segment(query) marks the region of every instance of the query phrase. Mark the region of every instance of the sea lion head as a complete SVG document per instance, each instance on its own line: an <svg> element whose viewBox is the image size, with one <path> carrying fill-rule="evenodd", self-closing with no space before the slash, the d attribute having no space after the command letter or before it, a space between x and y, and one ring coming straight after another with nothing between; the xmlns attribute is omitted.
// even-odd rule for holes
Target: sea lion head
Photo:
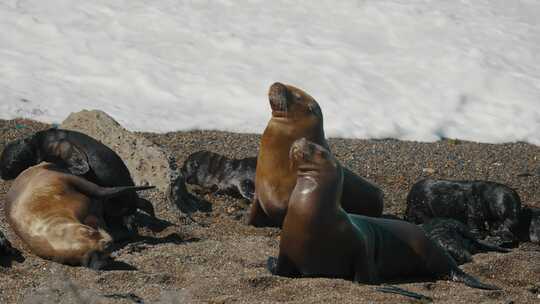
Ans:
<svg viewBox="0 0 540 304"><path fill-rule="evenodd" d="M321 123L323 119L322 112L318 104L313 97L301 90L293 86L276 82L270 86L269 93L268 93L270 105L272 110L272 118L303 119L311 119Z"/></svg>
<svg viewBox="0 0 540 304"><path fill-rule="evenodd" d="M340 202L343 182L343 172L341 166L330 151L326 148L322 146L310 141L305 138L297 139L292 145L289 154L291 166L296 166L297 170L297 188L300 183L300 179L303 179L302 193L307 193L316 188L330 196L336 196L329 199L327 197L327 201Z"/></svg>
<svg viewBox="0 0 540 304"><path fill-rule="evenodd" d="M32 142L32 138L28 137L11 142L5 147L0 157L0 176L5 180L14 179L23 171L27 168L36 164L37 162L37 156L35 148Z"/></svg>

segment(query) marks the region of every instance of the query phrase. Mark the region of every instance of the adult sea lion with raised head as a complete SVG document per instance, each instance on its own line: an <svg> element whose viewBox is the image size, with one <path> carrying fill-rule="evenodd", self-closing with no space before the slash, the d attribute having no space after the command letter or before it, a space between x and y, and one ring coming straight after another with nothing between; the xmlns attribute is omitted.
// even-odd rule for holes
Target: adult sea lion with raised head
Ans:
<svg viewBox="0 0 540 304"><path fill-rule="evenodd" d="M497 287L485 284L460 270L453 259L441 248L427 237L419 227L405 221L369 217L351 214L347 214L339 204L342 193L343 171L340 165L327 148L304 139L300 139L293 144L290 151L291 159L297 169L297 180L289 202L289 207L283 224L277 261L269 259L269 268L274 274L286 276L325 277L342 278L370 284L377 284L390 280L423 276L446 278L464 283L469 286L484 289L497 289Z"/></svg>
<svg viewBox="0 0 540 304"><path fill-rule="evenodd" d="M115 202L106 200L125 193L154 188L150 186L143 186L101 187L54 164L46 162L42 162L25 170L16 178L7 194L5 213L11 227L33 253L43 258L67 264L88 266L94 268L100 268L106 264L112 239L108 232L103 218L104 206Z"/></svg>
<svg viewBox="0 0 540 304"><path fill-rule="evenodd" d="M74 131L53 128L39 131L30 136L11 142L5 147L0 156L0 176L6 180L16 178L22 171L43 161L54 163L65 168L74 175L82 176L92 182L104 187L133 186L134 184L128 169L120 157L110 148L86 134ZM133 191L129 191L115 197L112 204L108 204L105 208L105 217L108 224L116 224L126 221L126 226L132 229L129 216L135 213L136 209L140 209L154 217L154 209L151 203L139 197Z"/></svg>
<svg viewBox="0 0 540 304"><path fill-rule="evenodd" d="M272 111L272 116L262 136L257 161L255 181L255 195L248 220L248 224L259 226L281 226L286 213L289 197L296 183L296 166L289 163L289 150L294 141L301 138L305 138L322 146L329 149L324 132L322 111L314 98L298 88L280 83L274 83L269 90L269 100ZM341 205L347 212L377 217L382 214L383 206L383 193L377 186L343 167L344 178Z"/></svg>

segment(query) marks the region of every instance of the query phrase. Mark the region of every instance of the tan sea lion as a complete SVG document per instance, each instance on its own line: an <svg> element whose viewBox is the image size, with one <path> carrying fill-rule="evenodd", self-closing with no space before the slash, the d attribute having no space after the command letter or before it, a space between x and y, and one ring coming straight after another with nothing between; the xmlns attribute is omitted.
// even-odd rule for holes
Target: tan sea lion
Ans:
<svg viewBox="0 0 540 304"><path fill-rule="evenodd" d="M329 277L348 279L363 283L376 284L395 279L420 276L443 277L462 282L471 287L486 289L497 289L497 287L481 283L476 279L460 270L452 258L441 248L427 237L419 227L406 221L377 218L348 214L341 208L339 203L342 193L343 173L340 164L326 148L305 139L300 139L292 145L290 155L297 168L297 181L289 201L289 206L282 229L277 265L268 264L273 273L286 276Z"/></svg>
<svg viewBox="0 0 540 304"><path fill-rule="evenodd" d="M286 213L289 197L296 183L296 167L289 164L289 150L294 141L301 138L305 138L329 149L325 136L323 126L323 116L320 108L315 99L303 91L295 87L275 82L269 89L269 99L272 112L272 116L262 136L257 162L255 182L255 196L248 220L248 224L259 226L281 226ZM344 183L341 204L346 211L352 213L378 217L382 214L383 206L383 192L375 185L344 168Z"/></svg>
<svg viewBox="0 0 540 304"><path fill-rule="evenodd" d="M109 253L108 248L113 240L107 231L103 217L105 200L124 193L153 188L149 186L141 187L132 186L112 187L101 187L81 177L71 174L66 170L52 163L42 162L23 171L15 180L7 195L5 210L8 221L13 230L28 246L32 252L43 258L67 264L88 266L94 268L100 268L105 265Z"/></svg>

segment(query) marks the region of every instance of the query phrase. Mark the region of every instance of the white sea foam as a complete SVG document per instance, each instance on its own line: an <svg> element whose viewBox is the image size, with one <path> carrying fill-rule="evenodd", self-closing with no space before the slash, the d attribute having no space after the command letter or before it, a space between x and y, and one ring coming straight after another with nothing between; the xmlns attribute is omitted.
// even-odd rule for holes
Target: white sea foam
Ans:
<svg viewBox="0 0 540 304"><path fill-rule="evenodd" d="M83 109L102 109L131 130L161 131L209 129L261 133L271 113L266 96L269 85L276 81L292 84L304 89L319 101L325 116L325 128L328 136L367 138L394 138L425 141L448 137L494 143L521 140L540 145L540 1L476 0L449 1L443 0L382 0L252 1L104 0L85 1L79 0L2 0L0 9L0 118L26 117L49 122L60 122L71 112Z"/></svg>

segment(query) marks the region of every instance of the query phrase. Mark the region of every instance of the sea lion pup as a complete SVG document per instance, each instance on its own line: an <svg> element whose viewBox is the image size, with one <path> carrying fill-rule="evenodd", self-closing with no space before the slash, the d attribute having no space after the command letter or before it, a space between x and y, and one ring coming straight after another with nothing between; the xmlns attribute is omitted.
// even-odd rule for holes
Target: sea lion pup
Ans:
<svg viewBox="0 0 540 304"><path fill-rule="evenodd" d="M452 258L441 248L427 237L419 227L405 221L369 217L346 213L338 203L342 194L343 172L341 166L330 152L324 147L301 138L292 145L290 155L297 168L297 181L291 196L281 235L277 266L270 259L268 267L275 274L287 276L324 277L342 278L370 284L378 284L384 281L407 277L429 276L434 277L446 277L472 287L486 289L497 289L497 287L482 283L459 269Z"/></svg>
<svg viewBox="0 0 540 304"><path fill-rule="evenodd" d="M133 186L134 184L128 169L122 160L115 152L105 145L91 137L79 132L54 128L43 131L39 131L28 137L11 142L4 149L0 157L0 174L3 179L12 179L16 177L24 170L43 161L54 163L65 168L75 175L82 176L94 183L104 187ZM105 219L108 224L116 224L125 220L129 229L133 230L131 219L125 217L135 213L136 209L140 209L154 217L154 209L151 203L144 199L140 198L132 190L121 194L114 198L114 203L105 206Z"/></svg>
<svg viewBox="0 0 540 304"><path fill-rule="evenodd" d="M458 265L470 262L472 262L472 254L483 252L493 251L506 253L511 251L509 249L500 247L477 239L470 231L466 225L456 220L448 218L433 218L420 226L431 240L435 242L449 253L454 259Z"/></svg>
<svg viewBox="0 0 540 304"><path fill-rule="evenodd" d="M103 267L107 259L112 238L105 230L106 226L103 219L103 207L107 204L116 203L107 199L129 192L153 188L149 186L140 187L128 186L108 188L99 186L81 177L73 175L66 170L52 163L44 162L25 170L17 177L7 194L5 210L6 216L10 225L17 235L27 244L31 251L42 258L49 259L68 264L89 266L95 268Z"/></svg>
<svg viewBox="0 0 540 304"><path fill-rule="evenodd" d="M255 195L247 223L256 226L281 226L287 210L288 201L296 182L296 167L289 163L289 150L294 141L301 138L305 138L329 149L325 136L323 126L323 117L320 107L313 97L293 86L275 83L269 89L269 100L272 111L272 116L262 136L257 162L255 182ZM344 184L341 205L347 212L352 213L378 217L382 214L383 206L383 193L377 186L357 175L344 167Z"/></svg>
<svg viewBox="0 0 540 304"><path fill-rule="evenodd" d="M519 196L514 190L503 184L486 181L458 181L446 180L424 179L413 185L407 197L406 220L418 224L423 223L432 218L437 217L453 218L467 225L475 236L481 239L485 238L489 233L500 243L511 243L518 240L511 231L517 225L521 209L521 201ZM486 230L486 222L488 227Z"/></svg>
<svg viewBox="0 0 540 304"><path fill-rule="evenodd" d="M0 256L4 256L17 255L18 253L18 251L12 247L12 245L9 240L5 237L4 233L0 231Z"/></svg>
<svg viewBox="0 0 540 304"><path fill-rule="evenodd" d="M252 202L254 195L254 184L256 164L257 161L255 157L251 157L240 159L232 159L222 155L208 151L198 151L188 156L182 167L181 171L187 183L197 185L208 191L233 195L242 197Z"/></svg>
<svg viewBox="0 0 540 304"><path fill-rule="evenodd" d="M540 243L540 208L524 206L522 209L519 219L519 222L516 229L513 230L513 231L521 242L531 242Z"/></svg>

